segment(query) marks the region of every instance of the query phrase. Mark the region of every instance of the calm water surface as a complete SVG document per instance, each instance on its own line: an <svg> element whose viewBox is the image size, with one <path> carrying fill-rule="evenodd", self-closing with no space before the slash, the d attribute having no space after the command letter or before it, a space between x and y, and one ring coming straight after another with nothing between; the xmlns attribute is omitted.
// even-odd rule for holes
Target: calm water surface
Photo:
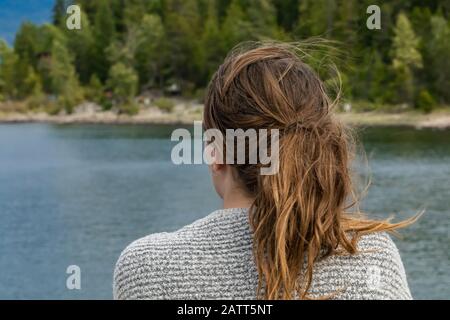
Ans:
<svg viewBox="0 0 450 320"><path fill-rule="evenodd" d="M47 125L43 124L0 125L0 299L111 298L113 266L122 249L133 240L150 233L174 230L206 215L221 205L213 190L206 167L201 165L174 166L170 160L172 126ZM403 239L396 240L404 262L413 296L421 299L450 298L450 255L449 251L450 185L450 131L417 130L402 128L369 128L360 130L371 168L372 185L362 207L380 218L394 213L398 219L409 217L422 208L426 208L426 214L419 222L403 232ZM77 264L81 269L81 290L66 290L66 267Z"/></svg>

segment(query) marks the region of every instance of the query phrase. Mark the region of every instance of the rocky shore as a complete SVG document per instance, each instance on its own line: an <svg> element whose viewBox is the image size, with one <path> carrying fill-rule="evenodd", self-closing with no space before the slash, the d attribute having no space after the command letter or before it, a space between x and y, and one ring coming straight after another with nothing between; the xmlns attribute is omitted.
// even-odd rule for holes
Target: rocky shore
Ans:
<svg viewBox="0 0 450 320"><path fill-rule="evenodd" d="M0 110L0 123L27 123L36 122L62 124L84 123L101 124L148 124L152 123L167 124L174 124L178 123L191 124L193 121L202 119L202 104L195 104L185 105L179 104L171 112L163 111L154 107L144 108L134 115L120 114L113 111L103 111L92 105L82 105L76 109L74 113L70 114L66 114L50 115L44 112L5 112ZM450 128L450 111L446 110L441 110L429 114L425 114L417 112L408 111L397 113L363 112L340 112L337 116L346 123L357 126L406 126L420 128L436 128L443 129Z"/></svg>

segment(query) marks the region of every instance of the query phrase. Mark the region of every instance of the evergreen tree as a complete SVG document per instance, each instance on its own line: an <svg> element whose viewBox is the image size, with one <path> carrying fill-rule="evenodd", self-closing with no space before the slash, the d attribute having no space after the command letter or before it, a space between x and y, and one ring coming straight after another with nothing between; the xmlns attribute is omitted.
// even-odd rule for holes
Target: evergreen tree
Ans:
<svg viewBox="0 0 450 320"><path fill-rule="evenodd" d="M147 13L148 9L148 0L127 0L124 5L124 25L127 25L134 24L137 22L142 20L143 16Z"/></svg>
<svg viewBox="0 0 450 320"><path fill-rule="evenodd" d="M250 40L254 40L254 37L252 35L252 26L241 6L239 0L233 0L228 8L222 29L222 33L225 41L226 50L229 50L239 43L243 41Z"/></svg>
<svg viewBox="0 0 450 320"><path fill-rule="evenodd" d="M39 63L40 56L48 53L52 50L54 41L57 41L67 46L68 42L68 38L62 29L52 24L45 24L39 27L39 36L36 41L36 57ZM72 33L67 35L71 38Z"/></svg>
<svg viewBox="0 0 450 320"><path fill-rule="evenodd" d="M43 94L42 82L39 75L34 69L32 66L29 66L27 74L27 76L24 80L23 93L24 96L42 96Z"/></svg>
<svg viewBox="0 0 450 320"><path fill-rule="evenodd" d="M39 74L35 71L33 67L29 66L28 73L27 77L24 79L24 83L22 87L23 92L24 96L28 97L27 105L29 109L36 109L41 108L45 106L47 102L46 97L43 91L42 82Z"/></svg>
<svg viewBox="0 0 450 320"><path fill-rule="evenodd" d="M102 84L99 78L94 74L93 74L90 79L87 87L85 91L85 95L87 100L101 104L102 104L104 99L104 89Z"/></svg>
<svg viewBox="0 0 450 320"><path fill-rule="evenodd" d="M345 0L339 2L337 8L337 16L334 29L334 39L345 42L346 45L354 47L357 41L358 17L360 14L359 8L356 0Z"/></svg>
<svg viewBox="0 0 450 320"><path fill-rule="evenodd" d="M223 57L226 53L225 44L219 28L219 24L217 14L217 9L215 0L210 0L209 3L207 16L200 42L200 50L199 69L205 70L201 77L208 80L220 64ZM205 81L200 85L206 86Z"/></svg>
<svg viewBox="0 0 450 320"><path fill-rule="evenodd" d="M431 19L431 38L428 49L429 53L429 65L426 66L431 69L432 85L434 90L441 103L450 103L450 28L450 24L441 16L433 16Z"/></svg>
<svg viewBox="0 0 450 320"><path fill-rule="evenodd" d="M81 10L87 14L88 16L89 21L95 21L95 17L98 6L98 1L86 0L74 0L74 3L80 6ZM109 0L107 1L112 1L110 0Z"/></svg>
<svg viewBox="0 0 450 320"><path fill-rule="evenodd" d="M14 43L14 52L18 55L19 59L27 63L31 63L35 67L37 62L38 44L37 42L39 38L40 32L38 27L33 24L29 22L24 22L20 27L16 35Z"/></svg>
<svg viewBox="0 0 450 320"><path fill-rule="evenodd" d="M105 52L108 59L111 63L111 65L121 62L127 66L133 67L135 63L135 57L137 48L140 46L142 39L141 35L143 34L141 27L136 24L132 24L127 26L127 30L122 39L113 41L110 46L106 48Z"/></svg>
<svg viewBox="0 0 450 320"><path fill-rule="evenodd" d="M118 62L112 66L109 72L109 77L107 81L107 85L112 91L114 100L114 104L119 108L119 112L130 113L134 113L135 111L133 99L137 92L138 81L138 77L136 73L132 68L127 66L120 62Z"/></svg>
<svg viewBox="0 0 450 320"><path fill-rule="evenodd" d="M66 112L72 112L73 108L82 98L82 93L78 81L74 66L72 65L73 60L64 44L56 40L53 44L51 54L51 67L50 74L52 86L52 91L57 97L59 106L65 109Z"/></svg>
<svg viewBox="0 0 450 320"><path fill-rule="evenodd" d="M56 0L52 10L53 12L53 24L57 26L59 26L63 24L65 20L66 12L67 7L68 5L66 0Z"/></svg>
<svg viewBox="0 0 450 320"><path fill-rule="evenodd" d="M399 90L398 102L403 102L412 103L414 96L414 69L422 67L422 58L421 54L418 50L419 40L416 36L408 18L404 13L400 13L397 18L396 25L394 29L394 35L392 51L392 66L395 72L396 82L396 86Z"/></svg>
<svg viewBox="0 0 450 320"><path fill-rule="evenodd" d="M274 0L274 5L276 9L277 17L277 24L285 30L291 32L294 27L298 19L299 15L299 9L298 0Z"/></svg>
<svg viewBox="0 0 450 320"><path fill-rule="evenodd" d="M337 6L334 0L302 0L299 4L299 19L296 28L295 33L300 39L313 36L331 37Z"/></svg>
<svg viewBox="0 0 450 320"><path fill-rule="evenodd" d="M167 9L164 22L168 40L168 51L169 67L175 81L184 85L185 89L193 84L195 77L199 71L196 67L196 63L191 63L196 60L198 56L198 39L200 31L200 19L197 1L173 0L166 0Z"/></svg>
<svg viewBox="0 0 450 320"><path fill-rule="evenodd" d="M95 70L94 62L96 57L95 54L95 42L92 27L87 14L83 11L81 11L81 29L68 30L67 28L62 29L65 31L67 40L67 46L69 50L74 56L74 64L80 80L84 84L86 84Z"/></svg>
<svg viewBox="0 0 450 320"><path fill-rule="evenodd" d="M279 29L277 24L276 9L270 0L245 0L246 5L244 6L247 8L246 13L247 16L252 25L252 34L258 39L274 39L278 38L279 34Z"/></svg>
<svg viewBox="0 0 450 320"><path fill-rule="evenodd" d="M370 0L99 0L56 0L53 9L53 24L35 25L29 22L23 23L17 33L12 51L5 43L0 43L0 94L3 99L25 99L29 96L39 97L34 101L45 101L47 95L56 94L68 112L80 96L80 83L87 88L86 92L89 99L100 103L104 102L103 88L106 82L114 87L116 99L132 106L131 96L124 93L123 88L135 88L127 91L137 93L138 89L159 88L175 83L187 91L204 88L212 74L231 48L241 42L251 40L276 39L287 41L319 36L342 42L345 55L335 55L326 48L311 51L311 56L305 58L329 84L337 77L323 70L331 58L341 70L346 97L384 103L406 103L429 107L431 102L450 104L448 59L450 54L450 6L447 0L415 1L408 3L398 0L380 3L382 30L366 29L367 7L374 3ZM68 30L65 25L66 7L70 4L81 5L81 30ZM119 84L118 74L128 78L128 82Z"/></svg>
<svg viewBox="0 0 450 320"><path fill-rule="evenodd" d="M11 48L10 49L4 40L0 40L0 93L4 99L12 99L16 97L17 93L15 70L16 65L19 60L18 57Z"/></svg>
<svg viewBox="0 0 450 320"><path fill-rule="evenodd" d="M164 72L165 57L167 56L167 42L164 27L160 17L154 14L149 14L144 16L139 26L141 30L139 44L136 50L136 67L138 71L141 86L152 87L156 86L162 89L164 82L165 75Z"/></svg>
<svg viewBox="0 0 450 320"><path fill-rule="evenodd" d="M95 43L94 54L94 72L97 74L101 81L106 81L107 76L110 65L109 60L105 56L105 49L108 48L115 38L116 34L115 29L115 23L113 13L111 9L110 4L107 0L98 0L96 3L96 7L94 27L94 39Z"/></svg>

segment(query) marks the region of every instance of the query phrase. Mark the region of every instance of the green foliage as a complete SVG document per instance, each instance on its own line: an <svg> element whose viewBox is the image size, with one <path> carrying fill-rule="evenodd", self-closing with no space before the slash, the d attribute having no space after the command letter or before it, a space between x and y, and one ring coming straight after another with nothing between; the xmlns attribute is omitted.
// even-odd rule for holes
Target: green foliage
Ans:
<svg viewBox="0 0 450 320"><path fill-rule="evenodd" d="M227 10L225 19L222 26L222 32L225 43L226 49L228 50L232 48L239 43L243 41L251 40L255 40L255 38L252 34L251 27L251 23L248 19L243 9L240 4L240 0L232 0Z"/></svg>
<svg viewBox="0 0 450 320"><path fill-rule="evenodd" d="M10 49L4 40L0 40L0 93L2 93L3 99L9 99L13 98L17 95L16 78L16 72L15 68L18 61L18 57L11 48Z"/></svg>
<svg viewBox="0 0 450 320"><path fill-rule="evenodd" d="M128 102L119 106L119 113L121 114L134 115L138 114L139 110L139 106L136 104L132 102Z"/></svg>
<svg viewBox="0 0 450 320"><path fill-rule="evenodd" d="M108 0L99 0L95 2L94 31L94 43L95 43L93 59L94 63L92 67L95 73L97 74L101 81L105 81L110 67L110 61L105 57L106 51L105 51L114 40L116 35L115 24L113 13Z"/></svg>
<svg viewBox="0 0 450 320"><path fill-rule="evenodd" d="M179 83L187 80L189 82L199 82L198 78L199 74L197 66L195 62L198 58L198 39L201 28L201 22L199 12L198 2L194 1L166 0L166 11L164 24L168 40L167 45L168 47L166 59L171 62L167 64L168 71L172 74L172 78Z"/></svg>
<svg viewBox="0 0 450 320"><path fill-rule="evenodd" d="M90 101L95 102L99 104L103 104L104 100L104 89L102 84L97 75L95 75L95 74L91 76L89 83L86 89L85 90L85 97Z"/></svg>
<svg viewBox="0 0 450 320"><path fill-rule="evenodd" d="M174 101L172 99L162 97L164 98L159 98L154 100L153 104L160 109L164 111L170 112L174 109L175 105Z"/></svg>
<svg viewBox="0 0 450 320"><path fill-rule="evenodd" d="M67 47L74 57L74 64L80 80L84 85L88 82L95 71L94 61L97 59L95 41L93 28L88 16L85 12L81 11L81 29L70 30L66 28L63 28L67 42Z"/></svg>
<svg viewBox="0 0 450 320"><path fill-rule="evenodd" d="M120 62L118 62L111 67L108 78L107 85L112 91L115 102L119 106L131 103L137 91L138 79L136 72L132 68L127 66Z"/></svg>
<svg viewBox="0 0 450 320"><path fill-rule="evenodd" d="M58 105L67 112L72 113L74 106L82 100L82 90L79 85L75 69L72 63L72 59L66 47L58 41L54 41L51 53L52 59L50 72L52 91L57 97Z"/></svg>
<svg viewBox="0 0 450 320"><path fill-rule="evenodd" d="M217 9L215 0L208 1L208 9L205 23L202 35L200 41L201 48L205 49L200 51L198 64L200 70L204 69L204 79L209 79L221 63L222 57L226 54L225 43L221 34L217 14ZM206 86L206 83L202 84Z"/></svg>
<svg viewBox="0 0 450 320"><path fill-rule="evenodd" d="M232 48L242 41L272 39L281 41L302 40L309 37L319 36L342 42L343 54L335 61L340 70L345 98L355 101L367 101L367 109L379 109L379 105L387 105L393 110L393 106L406 104L424 109L433 104L450 104L450 26L448 0L414 1L408 4L398 0L380 3L382 15L381 24L383 30L369 30L366 26L366 8L373 3L368 0L143 0L56 0L53 11L53 23L39 26L29 22L23 23L17 33L12 50L5 42L0 42L0 95L3 100L27 100L31 108L37 108L46 101L56 101L48 108L50 112L70 111L83 97L100 104L106 109L115 106L126 113L132 113L136 106L132 103L134 96L141 91L157 89L161 91L173 84L181 88L182 93L193 95L204 90L211 76ZM68 30L65 25L66 7L73 3L81 6L81 30ZM338 77L322 69L330 52L313 52L314 60L309 61L329 85L335 82Z"/></svg>
<svg viewBox="0 0 450 320"><path fill-rule="evenodd" d="M153 14L145 14L139 26L139 41L136 49L135 66L138 71L140 84L144 87L162 87L164 83L164 71L165 62L164 58L167 53L166 33L160 16Z"/></svg>
<svg viewBox="0 0 450 320"><path fill-rule="evenodd" d="M419 40L416 36L411 24L408 18L404 13L400 13L397 18L396 25L394 29L393 50L392 54L393 56L393 67L396 69L422 67L422 58L421 54L418 49Z"/></svg>
<svg viewBox="0 0 450 320"><path fill-rule="evenodd" d="M64 18L66 14L67 1L65 0L56 0L53 9L53 24L57 25L61 25L64 22Z"/></svg>
<svg viewBox="0 0 450 320"><path fill-rule="evenodd" d="M416 101L416 107L426 113L431 112L436 103L434 99L428 90L421 90Z"/></svg>
<svg viewBox="0 0 450 320"><path fill-rule="evenodd" d="M60 113L62 109L61 110L61 106L58 103L51 101L47 103L46 103L45 107L45 111L50 115L56 115Z"/></svg>
<svg viewBox="0 0 450 320"><path fill-rule="evenodd" d="M431 19L431 36L427 47L427 51L429 54L429 58L427 66L430 68L430 82L431 82L436 96L440 97L441 103L450 102L450 23L441 16L433 16Z"/></svg>
<svg viewBox="0 0 450 320"><path fill-rule="evenodd" d="M336 8L336 1L332 0L304 0L299 2L299 17L296 32L300 37L307 37L312 35L321 36L326 36L327 33L330 32L333 26L333 22Z"/></svg>
<svg viewBox="0 0 450 320"><path fill-rule="evenodd" d="M414 75L413 70L422 67L422 56L418 49L419 41L415 34L411 24L408 18L404 13L400 13L397 18L396 24L394 30L394 35L392 51L392 64L395 74L395 85L398 90L398 102L403 101L411 104L414 97Z"/></svg>
<svg viewBox="0 0 450 320"><path fill-rule="evenodd" d="M28 65L27 75L24 79L23 84L21 89L23 93L24 96L39 96L39 97L43 96L43 91L41 78L40 77L34 69L33 67L29 66Z"/></svg>
<svg viewBox="0 0 450 320"><path fill-rule="evenodd" d="M24 22L21 26L16 35L14 43L14 50L20 59L26 63L31 63L34 67L36 64L36 55L38 52L38 41L40 33L38 29L40 28L29 22Z"/></svg>

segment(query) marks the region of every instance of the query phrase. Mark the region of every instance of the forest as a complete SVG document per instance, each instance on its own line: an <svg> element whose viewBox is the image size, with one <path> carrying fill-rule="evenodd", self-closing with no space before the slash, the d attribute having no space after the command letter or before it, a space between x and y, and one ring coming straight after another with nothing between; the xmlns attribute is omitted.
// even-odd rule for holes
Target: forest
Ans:
<svg viewBox="0 0 450 320"><path fill-rule="evenodd" d="M53 22L41 25L24 21L11 45L0 39L0 101L22 101L28 110L44 109L51 114L62 112L71 113L76 105L84 101L94 101L106 109L114 108L123 113L136 113L138 109L135 97L145 91L157 91L169 94L170 88L176 88L183 97L201 99L211 76L229 51L238 43L251 40L277 40L287 42L297 42L313 37L334 41L342 53L336 63L340 71L343 87L343 100L353 102L369 110L379 108L389 111L404 108L428 112L436 108L450 105L450 0L378 1L381 12L381 29L369 30L365 23L369 15L366 11L373 1L361 0L91 0L56 0L53 9ZM66 9L71 3L81 7L81 29L69 30L66 26Z"/></svg>

